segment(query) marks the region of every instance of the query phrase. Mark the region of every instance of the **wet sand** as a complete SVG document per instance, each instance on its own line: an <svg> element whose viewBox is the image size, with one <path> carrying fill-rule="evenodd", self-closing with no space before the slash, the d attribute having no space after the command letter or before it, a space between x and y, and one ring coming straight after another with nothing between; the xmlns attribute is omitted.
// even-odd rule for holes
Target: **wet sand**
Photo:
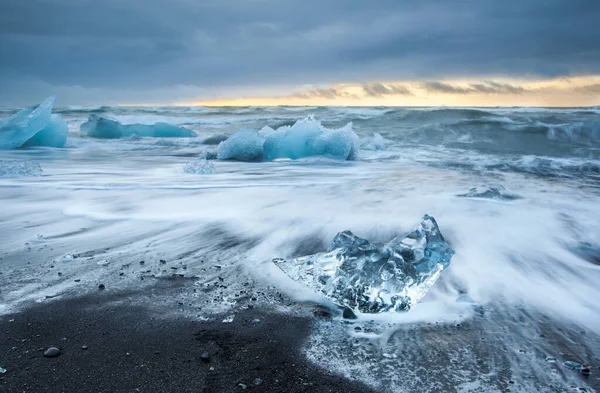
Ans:
<svg viewBox="0 0 600 393"><path fill-rule="evenodd" d="M0 317L0 365L8 370L5 374L0 374L0 392L252 392L373 392L368 387L332 374L309 363L300 351L315 319L274 314L258 307L237 312L232 323L222 323L221 317L211 321L199 321L172 313L167 317L157 309L151 309L138 305L145 295L143 291L120 293L105 290L78 298L58 299L33 305L23 311ZM54 345L62 351L61 357L45 358L42 350ZM200 356L207 352L211 355L208 361Z"/></svg>

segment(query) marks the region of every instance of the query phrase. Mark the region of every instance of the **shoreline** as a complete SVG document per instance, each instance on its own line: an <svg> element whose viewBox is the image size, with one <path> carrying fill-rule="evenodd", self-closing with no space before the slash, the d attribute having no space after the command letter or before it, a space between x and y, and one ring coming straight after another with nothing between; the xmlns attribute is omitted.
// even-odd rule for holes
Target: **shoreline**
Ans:
<svg viewBox="0 0 600 393"><path fill-rule="evenodd" d="M198 321L186 317L164 316L143 306L133 305L144 292L116 293L103 291L75 298L58 299L29 307L19 312L0 317L0 331L5 339L0 341L1 365L8 371L0 376L0 390L7 392L233 392L251 391L272 392L375 392L359 382L350 381L311 364L302 353L302 346L311 329L311 318L278 314L257 308L238 311L232 323L223 323L220 317L210 321ZM42 350L55 345L61 350L61 357L45 358ZM208 361L201 356L207 352L211 355Z"/></svg>

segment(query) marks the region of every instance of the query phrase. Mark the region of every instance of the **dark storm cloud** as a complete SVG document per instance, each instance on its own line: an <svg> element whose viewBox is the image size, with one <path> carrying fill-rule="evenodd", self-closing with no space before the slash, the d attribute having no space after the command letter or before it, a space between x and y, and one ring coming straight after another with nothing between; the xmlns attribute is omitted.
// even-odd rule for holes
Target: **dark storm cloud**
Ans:
<svg viewBox="0 0 600 393"><path fill-rule="evenodd" d="M179 85L198 87L202 91L219 91L242 87L278 85L328 84L342 82L410 79L431 80L463 76L487 77L491 75L514 76L553 76L600 73L600 31L597 27L600 4L598 0L463 0L450 2L445 0L377 0L366 2L335 0L102 0L2 0L0 4L0 101L8 102L18 95L32 99L37 92L13 88L20 80L35 81L31 86L76 86L78 92L94 89L116 95L123 91L156 91ZM495 91L508 89L487 83L470 89ZM365 94L385 94L381 88L368 85Z"/></svg>
<svg viewBox="0 0 600 393"><path fill-rule="evenodd" d="M411 95L410 90L404 86L396 84L392 84L384 85L380 83L365 83L361 86L366 96L373 97L379 97L389 95Z"/></svg>
<svg viewBox="0 0 600 393"><path fill-rule="evenodd" d="M528 90L520 86L510 84L491 81L487 81L480 83L473 83L466 86L459 86L437 81L430 81L426 82L422 82L421 87L430 92L452 94L469 94L473 93L494 94L520 94L528 91Z"/></svg>

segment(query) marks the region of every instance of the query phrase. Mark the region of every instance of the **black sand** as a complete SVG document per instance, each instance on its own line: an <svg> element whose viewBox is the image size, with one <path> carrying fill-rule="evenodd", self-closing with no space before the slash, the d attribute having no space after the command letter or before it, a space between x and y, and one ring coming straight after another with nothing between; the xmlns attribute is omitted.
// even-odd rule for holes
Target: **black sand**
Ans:
<svg viewBox="0 0 600 393"><path fill-rule="evenodd" d="M232 323L194 321L184 317L163 317L156 312L135 304L144 292L122 294L100 291L96 294L73 299L57 300L34 305L25 311L0 317L0 365L9 371L0 375L0 392L270 392L371 392L367 387L331 374L308 363L301 352L301 347L310 329L312 319L279 315L255 308L239 312ZM61 349L62 355L56 358L45 358L42 350L54 345ZM210 361L201 360L201 354L210 352Z"/></svg>

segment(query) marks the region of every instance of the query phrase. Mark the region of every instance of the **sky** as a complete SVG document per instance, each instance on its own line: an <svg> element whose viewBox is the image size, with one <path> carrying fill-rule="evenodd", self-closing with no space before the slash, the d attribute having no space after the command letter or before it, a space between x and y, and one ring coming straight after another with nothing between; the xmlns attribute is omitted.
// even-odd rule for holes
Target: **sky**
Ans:
<svg viewBox="0 0 600 393"><path fill-rule="evenodd" d="M600 105L600 1L594 0L155 0L4 0L0 1L0 106L31 105L55 94L59 105L80 105L410 105L494 106L498 105L575 106Z"/></svg>

